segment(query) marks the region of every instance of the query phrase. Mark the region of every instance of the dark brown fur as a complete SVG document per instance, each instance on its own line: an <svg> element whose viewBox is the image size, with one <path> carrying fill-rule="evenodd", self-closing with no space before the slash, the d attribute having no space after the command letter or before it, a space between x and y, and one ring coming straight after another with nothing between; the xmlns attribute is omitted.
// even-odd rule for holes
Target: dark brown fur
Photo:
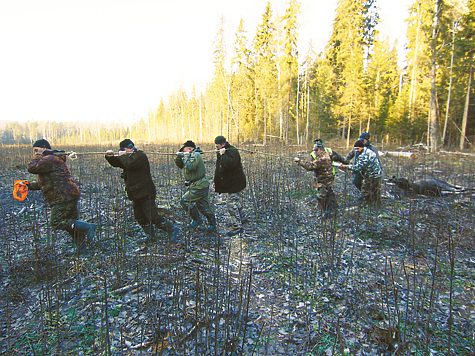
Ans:
<svg viewBox="0 0 475 356"><path fill-rule="evenodd" d="M418 180L412 183L405 178L398 178L394 176L388 180L389 183L393 183L399 188L406 192L415 194L419 195L434 196L441 196L444 192L447 193L463 192L472 189L467 189L453 185L443 181L430 177L422 180Z"/></svg>

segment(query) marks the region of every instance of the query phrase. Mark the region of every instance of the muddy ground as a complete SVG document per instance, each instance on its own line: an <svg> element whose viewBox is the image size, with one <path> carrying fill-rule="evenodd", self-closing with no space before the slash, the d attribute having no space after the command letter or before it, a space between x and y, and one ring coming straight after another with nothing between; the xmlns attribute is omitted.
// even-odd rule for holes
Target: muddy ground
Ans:
<svg viewBox="0 0 475 356"><path fill-rule="evenodd" d="M100 155L82 156L68 164L83 193L80 202L81 219L100 225L86 256L66 255L72 248L68 234L51 230L47 223L49 211L39 192L30 192L26 202L17 202L11 197L13 179L34 179L24 172L29 152L14 152L15 161L4 159L0 178L1 252L0 350L2 354L81 355L380 355L438 354L471 355L475 349L474 332L475 308L474 198L472 192L430 197L407 195L391 184L383 183L383 205L380 211L357 205L358 192L352 184L350 175L338 171L335 187L340 207L336 220L321 220L312 183L312 175L291 162L297 150L290 148L269 151L273 156L242 151L248 185L242 196L248 218L243 235L229 238L225 234L229 229L229 218L219 195L211 191L210 196L218 221L218 234L209 234L199 229L186 229L187 218L177 202L186 189L168 151L149 148L151 165L158 192L157 201L162 213L182 227L179 244L170 245L164 233L158 243L142 247L135 242L144 235L134 220L130 204L125 197L118 170L108 166ZM459 155L433 155L419 153L416 159L382 157L386 179L396 174L411 179L430 176L470 188L475 188L473 159ZM206 161L208 177L214 173L214 154L207 154ZM250 151L263 151L262 147L246 147Z"/></svg>

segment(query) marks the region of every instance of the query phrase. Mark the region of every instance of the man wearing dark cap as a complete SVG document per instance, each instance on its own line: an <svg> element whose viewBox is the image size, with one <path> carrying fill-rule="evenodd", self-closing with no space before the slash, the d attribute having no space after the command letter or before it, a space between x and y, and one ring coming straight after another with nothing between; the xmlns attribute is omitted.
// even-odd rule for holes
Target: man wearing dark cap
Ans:
<svg viewBox="0 0 475 356"><path fill-rule="evenodd" d="M225 194L226 206L232 222L232 229L227 232L227 236L235 236L243 231L242 222L245 218L244 217L242 205L240 199L241 192L246 186L246 178L243 169L240 155L238 150L227 142L225 136L217 136L215 139L215 146L217 151L216 171L215 169L214 183L215 191L221 194Z"/></svg>
<svg viewBox="0 0 475 356"><path fill-rule="evenodd" d="M368 148L369 149L375 153L378 160L379 160L379 152L377 148L373 145L371 144L370 139L370 134L365 132L362 132L358 140L360 140L364 143L364 147ZM355 172L355 177L354 175L353 183L357 189L361 191L362 186L364 178L363 179L364 172ZM355 150L354 147L348 154L346 157L346 162L350 162L352 158L355 158L355 165L358 158L358 154Z"/></svg>
<svg viewBox="0 0 475 356"><path fill-rule="evenodd" d="M185 142L177 154L174 160L177 167L183 170L183 174L187 191L181 198L180 203L184 210L188 212L192 220L187 228L195 228L202 224L200 213L206 217L208 224L207 231L212 232L216 230L216 221L215 216L210 207L208 198L209 190L209 182L205 174L205 167L202 155L202 151L192 140Z"/></svg>
<svg viewBox="0 0 475 356"><path fill-rule="evenodd" d="M313 171L315 176L315 187L317 191L317 200L320 206L321 214L323 219L331 218L336 216L338 204L334 193L332 187L335 178L334 176L331 157L329 152L324 150L323 142L317 142L314 146L313 154L311 156L313 160L310 162L301 162L300 158L296 157L293 161L308 171Z"/></svg>
<svg viewBox="0 0 475 356"><path fill-rule="evenodd" d="M373 152L370 148L366 147L363 140L357 140L354 145L354 149L358 157L353 165L342 165L341 169L347 169L354 172L358 172L362 174L364 181L361 190L363 200L367 203L373 205L377 208L379 208L381 203L381 183L382 171L379 160L375 152Z"/></svg>
<svg viewBox="0 0 475 356"><path fill-rule="evenodd" d="M148 158L144 152L136 149L134 144L130 139L126 139L120 142L120 149L117 157L113 150L106 151L105 158L111 166L118 167L123 169L122 177L125 183L125 189L128 197L133 203L134 216L136 220L142 227L147 237L138 241L138 243L147 243L156 242L157 239L155 235L154 226L168 233L169 238L172 243L176 242L180 229L170 221L158 214L158 210L155 202L156 194L156 189L151 176L149 162Z"/></svg>
<svg viewBox="0 0 475 356"><path fill-rule="evenodd" d="M45 199L51 207L50 224L55 230L63 230L68 232L72 238L73 242L76 246L76 250L79 255L87 251L86 245L93 239L94 233L97 225L84 222L78 220L78 212L77 205L80 195L79 189L72 177L66 164L67 155L62 151L51 150L51 146L48 141L44 139L40 139L33 144L33 149L35 157L29 164L27 168L28 172L38 176L38 182L30 182L28 186L30 190L41 190Z"/></svg>

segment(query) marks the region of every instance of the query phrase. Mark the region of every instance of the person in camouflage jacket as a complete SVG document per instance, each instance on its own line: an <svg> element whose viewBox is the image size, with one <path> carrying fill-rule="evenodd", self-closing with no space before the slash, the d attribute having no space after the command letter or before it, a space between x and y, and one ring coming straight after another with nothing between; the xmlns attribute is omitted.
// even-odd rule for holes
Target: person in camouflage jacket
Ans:
<svg viewBox="0 0 475 356"><path fill-rule="evenodd" d="M189 140L185 142L177 154L174 160L177 167L183 170L183 174L187 191L179 201L184 210L187 211L192 219L192 222L186 227L194 228L202 224L200 213L206 217L208 224L207 231L211 232L216 230L216 221L215 216L210 207L208 198L209 190L209 182L206 177L204 161L202 157L202 151L194 142Z"/></svg>
<svg viewBox="0 0 475 356"><path fill-rule="evenodd" d="M28 166L27 169L29 173L36 174L38 178L38 182L30 182L28 186L30 190L41 190L45 199L51 208L50 223L53 229L66 231L70 234L80 253L85 252L86 245L93 237L97 225L78 221L78 212L77 205L80 195L79 189L72 177L66 163L67 156L64 151L52 151L49 142L43 138L34 143L33 148L35 156Z"/></svg>
<svg viewBox="0 0 475 356"><path fill-rule="evenodd" d="M332 163L333 168L332 168L334 176L335 174L336 176L336 168L337 167L333 166L333 162L339 162L343 164L348 164L349 162L332 149L324 146L322 138L318 138L313 141L313 142L316 147L323 148L325 152L329 152ZM316 158L316 151L314 150L310 153L310 157L315 160Z"/></svg>
<svg viewBox="0 0 475 356"><path fill-rule="evenodd" d="M363 140L357 140L354 145L354 150L358 153L358 158L353 165L342 165L341 168L361 173L364 179L361 191L363 200L367 203L379 208L381 203L381 185L382 171L379 159L376 154L372 150L365 146Z"/></svg>
<svg viewBox="0 0 475 356"><path fill-rule="evenodd" d="M137 149L134 144L130 139L126 139L120 142L120 148L118 156L115 156L115 152L111 150L106 151L105 158L110 165L114 167L118 167L123 169L121 177L124 179L127 198L133 202L133 206L134 216L136 220L142 227L146 235L145 239L139 239L137 243L147 243L156 242L157 239L155 235L154 226L168 233L171 242L176 242L180 229L171 222L158 213L158 209L155 202L156 194L156 189L151 176L149 160L146 154L142 151Z"/></svg>
<svg viewBox="0 0 475 356"><path fill-rule="evenodd" d="M333 183L335 178L333 172L332 161L330 153L324 150L323 146L315 143L314 147L315 157L312 162L303 162L297 157L293 160L300 166L309 171L313 171L315 175L314 181L317 192L317 198L322 214L322 218L326 219L327 218L336 216L338 206L335 195L332 188Z"/></svg>
<svg viewBox="0 0 475 356"><path fill-rule="evenodd" d="M380 160L379 156L379 152L376 146L372 145L370 141L370 133L362 132L358 140L363 141L365 147L369 149L375 153L378 160ZM353 183L357 189L361 191L363 183L364 177L364 171L360 172L355 172L355 177L354 175ZM355 165L358 158L358 154L355 150L355 147L347 154L346 159L347 163L341 162L347 165L351 160L351 159L355 158Z"/></svg>

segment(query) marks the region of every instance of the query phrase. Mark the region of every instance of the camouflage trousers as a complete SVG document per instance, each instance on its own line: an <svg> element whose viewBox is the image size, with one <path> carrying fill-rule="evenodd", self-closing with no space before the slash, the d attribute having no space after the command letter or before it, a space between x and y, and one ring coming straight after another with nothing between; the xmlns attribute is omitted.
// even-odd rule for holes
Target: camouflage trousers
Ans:
<svg viewBox="0 0 475 356"><path fill-rule="evenodd" d="M243 212L243 208L241 202L241 192L236 193L222 193L226 195L225 196L226 206L231 219L231 221L233 228L242 228L242 221L246 218Z"/></svg>
<svg viewBox="0 0 475 356"><path fill-rule="evenodd" d="M142 226L147 226L151 224L151 223L155 225L160 226L164 224L165 220L163 216L159 214L155 201L155 196L151 197L147 197L143 199L133 201L133 208L134 216L137 222Z"/></svg>
<svg viewBox="0 0 475 356"><path fill-rule="evenodd" d="M189 212L191 218L195 221L199 221L200 217L199 213L203 214L207 219L209 225L216 226L215 218L214 214L210 207L208 195L209 189L207 185L206 188L200 189L195 189L191 188L184 194L180 200L180 204L184 210Z"/></svg>
<svg viewBox="0 0 475 356"><path fill-rule="evenodd" d="M379 208L381 205L381 177L377 178L366 177L361 190L363 199L366 203L375 207L375 208Z"/></svg>
<svg viewBox="0 0 475 356"><path fill-rule="evenodd" d="M50 223L51 227L55 230L62 230L72 233L73 229L74 222L78 219L78 213L77 206L78 200L73 200L68 202L56 204L51 207Z"/></svg>
<svg viewBox="0 0 475 356"><path fill-rule="evenodd" d="M355 172L354 176L353 183L357 189L361 191L364 179L363 175L359 172Z"/></svg>
<svg viewBox="0 0 475 356"><path fill-rule="evenodd" d="M338 206L335 195L331 187L332 186L322 186L324 185L317 187L317 201L319 202L320 208L323 214L324 212L336 210Z"/></svg>

